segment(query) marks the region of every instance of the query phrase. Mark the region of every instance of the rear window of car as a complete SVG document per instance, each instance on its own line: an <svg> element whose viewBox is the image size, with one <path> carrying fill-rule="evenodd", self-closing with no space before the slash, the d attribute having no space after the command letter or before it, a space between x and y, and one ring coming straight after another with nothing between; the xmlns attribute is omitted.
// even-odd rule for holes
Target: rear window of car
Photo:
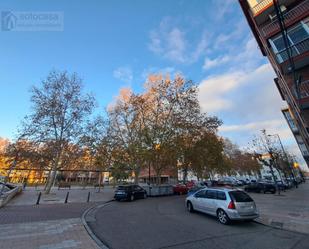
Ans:
<svg viewBox="0 0 309 249"><path fill-rule="evenodd" d="M128 190L132 187L130 186L119 186L118 185L117 190Z"/></svg>
<svg viewBox="0 0 309 249"><path fill-rule="evenodd" d="M249 195L242 191L232 191L230 192L229 193L229 194L232 200L236 202L252 202L253 200Z"/></svg>

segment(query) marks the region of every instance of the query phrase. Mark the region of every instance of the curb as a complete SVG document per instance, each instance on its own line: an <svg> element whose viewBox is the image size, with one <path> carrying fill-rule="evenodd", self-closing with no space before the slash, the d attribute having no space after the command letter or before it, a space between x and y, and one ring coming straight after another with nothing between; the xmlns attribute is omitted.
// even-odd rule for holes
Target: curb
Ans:
<svg viewBox="0 0 309 249"><path fill-rule="evenodd" d="M89 235L95 242L99 248L104 249L110 249L107 245L102 242L92 231L88 224L87 225L86 217L90 212L94 212L95 210L103 207L108 205L115 200L111 200L99 205L93 206L87 209L83 214L81 218L82 220L82 222L86 230ZM95 217L94 220L95 222Z"/></svg>
<svg viewBox="0 0 309 249"><path fill-rule="evenodd" d="M292 232L301 234L306 235L308 235L309 234L304 232L291 229L287 228L284 224L285 224L284 222L276 221L274 221L270 218L266 219L268 218L261 219L263 218L257 218L259 219L255 219L254 222L265 226L280 230Z"/></svg>

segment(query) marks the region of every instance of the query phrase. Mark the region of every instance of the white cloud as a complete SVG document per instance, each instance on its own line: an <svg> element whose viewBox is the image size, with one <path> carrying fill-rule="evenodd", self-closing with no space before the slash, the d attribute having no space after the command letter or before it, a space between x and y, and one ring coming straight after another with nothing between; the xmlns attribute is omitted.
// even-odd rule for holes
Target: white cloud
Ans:
<svg viewBox="0 0 309 249"><path fill-rule="evenodd" d="M274 76L275 76L270 64L265 64L250 72L246 72L245 70L241 70L233 72L228 72L224 74L211 76L202 81L199 85L199 98L203 112L204 111L212 113L216 113L233 107L234 111L242 115L248 113L252 113L255 118L257 115L257 110L261 110L269 116L273 115L275 112L278 117L278 112L281 116L280 109L284 104L281 99L273 81ZM212 103L224 103L228 105L214 105Z"/></svg>
<svg viewBox="0 0 309 249"><path fill-rule="evenodd" d="M208 112L213 113L222 110L231 108L233 104L231 100L225 97L225 94L229 92L238 87L241 82L239 79L243 77L243 74L239 72L228 74L210 77L207 79L202 81L199 86L199 98L202 110Z"/></svg>
<svg viewBox="0 0 309 249"><path fill-rule="evenodd" d="M207 70L219 67L223 65L227 65L230 71L232 70L236 70L251 71L255 69L260 64L263 59L262 55L259 49L256 41L253 37L249 37L248 39L243 42L243 49L241 50L235 48L234 46L227 42L234 34L230 35L223 35L218 37L215 43L211 49L215 50L217 46L221 46L221 52L223 50L227 52L223 55L220 55L216 57L211 59L206 56L203 66L203 70ZM222 43L221 45L217 44Z"/></svg>
<svg viewBox="0 0 309 249"><path fill-rule="evenodd" d="M172 25L172 19L168 17L164 17L160 23L158 28L151 31L149 37L150 35L150 42L147 47L154 53L174 61L181 63L185 62L185 53L187 42L185 37L185 33L179 28Z"/></svg>
<svg viewBox="0 0 309 249"><path fill-rule="evenodd" d="M234 0L223 0L225 1L212 0L212 1L214 5L214 9L217 10L212 13L215 19L218 20L219 20L226 16L226 14L232 11L232 5L235 4L236 1Z"/></svg>
<svg viewBox="0 0 309 249"><path fill-rule="evenodd" d="M180 63L185 63L189 64L197 61L202 55L206 53L207 49L208 41L208 35L205 31L201 33L200 39L196 43L188 42L187 35L183 28L178 27L171 18L166 17L161 20L159 27L151 31L149 35L150 41L148 45L149 50L158 55L173 62Z"/></svg>
<svg viewBox="0 0 309 249"><path fill-rule="evenodd" d="M221 65L226 63L230 61L232 59L227 55L225 56L218 57L214 59L210 59L206 58L204 62L203 68L204 70L208 70L214 67L221 66Z"/></svg>
<svg viewBox="0 0 309 249"><path fill-rule="evenodd" d="M269 134L279 134L282 140L283 139L290 139L292 134L289 128L284 121L286 121L282 118L278 118L280 119L268 120L261 121L255 122L251 122L242 124L228 125L222 125L219 129L221 133L234 132L238 132L238 133L242 132L249 133L253 135L254 134L260 133L261 129L266 129Z"/></svg>
<svg viewBox="0 0 309 249"><path fill-rule="evenodd" d="M229 138L245 148L252 139L254 135L259 134L261 129L266 129L268 134L279 134L284 144L292 151L299 156L300 152L296 143L294 137L281 112L281 108L285 107L286 103L282 101L277 89L273 81L275 75L270 64L264 64L251 71L241 67L237 72L227 72L222 75L214 75L203 80L199 86L199 99L201 104L202 110L218 116L224 120L228 120L228 124L222 125L219 130L220 134ZM249 43L248 47L253 45Z"/></svg>
<svg viewBox="0 0 309 249"><path fill-rule="evenodd" d="M113 75L115 78L120 80L126 83L131 83L133 79L133 74L132 70L128 67L120 67L118 68L113 71Z"/></svg>

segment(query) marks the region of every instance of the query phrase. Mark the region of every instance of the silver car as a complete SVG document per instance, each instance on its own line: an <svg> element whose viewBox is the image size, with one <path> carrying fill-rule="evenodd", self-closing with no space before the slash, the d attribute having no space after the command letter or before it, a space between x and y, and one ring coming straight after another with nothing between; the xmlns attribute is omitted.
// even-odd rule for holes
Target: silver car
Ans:
<svg viewBox="0 0 309 249"><path fill-rule="evenodd" d="M198 211L206 213L217 217L220 223L224 224L228 224L232 220L252 220L258 217L259 215L257 211L255 202L253 200L248 194L241 190L236 189L218 188L205 188L186 198L186 205L189 212Z"/></svg>

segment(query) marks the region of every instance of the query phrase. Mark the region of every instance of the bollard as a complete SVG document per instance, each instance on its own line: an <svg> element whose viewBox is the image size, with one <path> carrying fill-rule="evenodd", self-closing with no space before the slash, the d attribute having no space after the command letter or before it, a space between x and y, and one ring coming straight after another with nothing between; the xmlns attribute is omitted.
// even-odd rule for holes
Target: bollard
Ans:
<svg viewBox="0 0 309 249"><path fill-rule="evenodd" d="M36 205L40 205L39 204L41 197L41 192L39 192L38 198L36 204Z"/></svg>
<svg viewBox="0 0 309 249"><path fill-rule="evenodd" d="M63 203L67 203L68 201L69 193L68 191L66 195L65 202Z"/></svg>
<svg viewBox="0 0 309 249"><path fill-rule="evenodd" d="M88 192L87 201L88 204L90 200L90 192Z"/></svg>

